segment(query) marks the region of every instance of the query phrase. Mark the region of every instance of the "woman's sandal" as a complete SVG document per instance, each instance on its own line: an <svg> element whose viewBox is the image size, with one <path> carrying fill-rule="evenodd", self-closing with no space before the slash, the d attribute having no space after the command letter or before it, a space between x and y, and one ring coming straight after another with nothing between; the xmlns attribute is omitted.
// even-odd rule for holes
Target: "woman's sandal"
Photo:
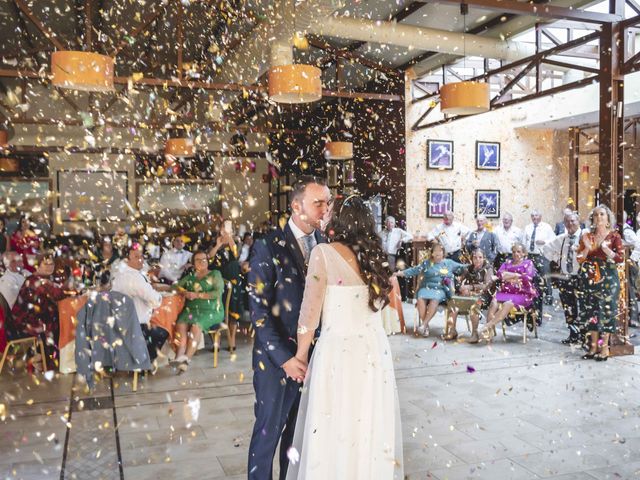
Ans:
<svg viewBox="0 0 640 480"><path fill-rule="evenodd" d="M453 331L443 335L442 338L445 341L450 341L455 340L458 338L458 334L457 331Z"/></svg>
<svg viewBox="0 0 640 480"><path fill-rule="evenodd" d="M596 353L587 353L582 356L582 359L588 360L590 359L594 359L596 357Z"/></svg>

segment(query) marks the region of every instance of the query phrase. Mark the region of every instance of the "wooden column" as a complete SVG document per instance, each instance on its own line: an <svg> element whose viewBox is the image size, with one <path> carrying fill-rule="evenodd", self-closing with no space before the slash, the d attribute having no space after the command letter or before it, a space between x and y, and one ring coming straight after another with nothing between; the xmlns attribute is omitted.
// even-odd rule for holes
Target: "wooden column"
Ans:
<svg viewBox="0 0 640 480"><path fill-rule="evenodd" d="M569 132L569 196L574 202L576 210L579 208L579 128L572 128Z"/></svg>

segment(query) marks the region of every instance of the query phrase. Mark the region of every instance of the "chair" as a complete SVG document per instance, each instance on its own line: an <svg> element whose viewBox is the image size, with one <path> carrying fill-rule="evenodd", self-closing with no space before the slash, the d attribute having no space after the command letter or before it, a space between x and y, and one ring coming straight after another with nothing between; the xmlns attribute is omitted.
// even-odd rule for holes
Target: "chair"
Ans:
<svg viewBox="0 0 640 480"><path fill-rule="evenodd" d="M506 340L506 326L510 326L520 321L523 321L523 343L527 343L527 335L528 325L532 324L532 330L536 339L538 338L538 332L537 328L541 321L543 306L543 294L544 284L540 276L536 275L533 280L538 295L534 300L530 307L526 308L522 307L513 307L508 316L502 321L502 330L504 342Z"/></svg>
<svg viewBox="0 0 640 480"><path fill-rule="evenodd" d="M29 337L13 340L8 341L1 360L0 363L0 375L1 373L10 348L13 347L17 347L21 345L30 343L33 348L38 352L39 349L42 360L43 372L47 371L46 362L46 358L44 349L44 345L42 341L39 337L35 336L36 337Z"/></svg>
<svg viewBox="0 0 640 480"><path fill-rule="evenodd" d="M215 328L208 331L213 343L213 365L216 369L218 365L218 355L222 332L226 330L228 343L230 343L230 333L228 325L229 317L229 309L232 293L232 286L231 282L227 281L225 283L227 291L225 299L224 312L224 321Z"/></svg>

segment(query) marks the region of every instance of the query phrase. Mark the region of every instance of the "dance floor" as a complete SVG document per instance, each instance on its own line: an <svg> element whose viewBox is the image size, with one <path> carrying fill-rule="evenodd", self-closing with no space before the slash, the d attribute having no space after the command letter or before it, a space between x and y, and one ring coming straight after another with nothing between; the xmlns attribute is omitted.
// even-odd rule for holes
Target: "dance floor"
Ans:
<svg viewBox="0 0 640 480"><path fill-rule="evenodd" d="M499 335L489 347L462 343L444 343L433 336L427 339L406 335L395 335L389 339L394 353L403 420L405 473L408 479L524 479L547 478L574 480L640 478L640 355L610 359L607 363L581 360L579 352L559 343L566 335L561 316L549 309L538 338L523 345L520 325L509 331L507 343ZM141 380L137 394L131 391L131 377L123 373L102 382L92 394L74 386L74 375L31 379L21 370L12 375L6 370L0 378L1 403L6 404L5 419L0 425L0 479L11 479L230 479L245 479L247 452L253 418L253 396L249 343L242 338L235 360L222 351L219 368L213 370L212 353L201 350L189 371L179 376L169 367L161 368L157 375ZM438 314L431 334L441 334L443 318ZM408 324L413 317L412 307L406 304ZM461 319L459 331L466 330Z"/></svg>

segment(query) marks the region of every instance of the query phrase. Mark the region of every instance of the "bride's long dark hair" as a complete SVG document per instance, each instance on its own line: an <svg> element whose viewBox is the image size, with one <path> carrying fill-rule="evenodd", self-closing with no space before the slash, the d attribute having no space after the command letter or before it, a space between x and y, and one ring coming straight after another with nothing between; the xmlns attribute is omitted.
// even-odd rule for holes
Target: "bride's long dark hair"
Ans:
<svg viewBox="0 0 640 480"><path fill-rule="evenodd" d="M369 306L375 313L390 302L389 295L392 289L390 278L392 273L389 268L387 257L382 248L380 239L375 230L375 222L371 211L360 197L350 196L343 199L337 199L334 205L334 213L326 229L330 242L339 242L349 247L356 256L362 277L369 289Z"/></svg>

